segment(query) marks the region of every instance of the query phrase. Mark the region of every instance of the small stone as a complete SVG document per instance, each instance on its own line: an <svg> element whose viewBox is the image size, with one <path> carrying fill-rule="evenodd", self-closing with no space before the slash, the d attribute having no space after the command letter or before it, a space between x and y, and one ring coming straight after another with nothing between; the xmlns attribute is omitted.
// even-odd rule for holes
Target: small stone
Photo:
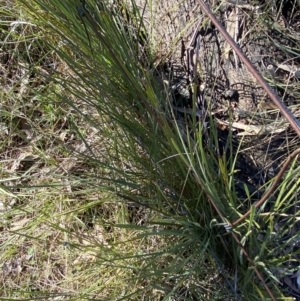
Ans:
<svg viewBox="0 0 300 301"><path fill-rule="evenodd" d="M234 89L230 89L224 92L224 96L226 99L233 100L237 100L239 95L238 91Z"/></svg>
<svg viewBox="0 0 300 301"><path fill-rule="evenodd" d="M275 77L275 69L273 65L271 64L270 63L267 67L267 71L268 73L271 77Z"/></svg>
<svg viewBox="0 0 300 301"><path fill-rule="evenodd" d="M299 79L300 77L300 69L299 69L295 71L294 74L294 78Z"/></svg>

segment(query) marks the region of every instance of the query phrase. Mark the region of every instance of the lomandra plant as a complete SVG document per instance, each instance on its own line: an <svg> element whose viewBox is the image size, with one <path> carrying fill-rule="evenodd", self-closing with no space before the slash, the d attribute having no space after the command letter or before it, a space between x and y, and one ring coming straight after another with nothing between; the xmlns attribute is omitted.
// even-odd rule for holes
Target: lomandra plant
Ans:
<svg viewBox="0 0 300 301"><path fill-rule="evenodd" d="M73 113L69 118L75 132L82 142L82 148L70 150L87 166L82 172L70 173L66 177L69 185L76 188L76 194L109 195L107 210L114 206L121 206L127 218L102 220L101 227L127 229L133 238L128 237L126 244L140 245L140 252L121 252L117 236L110 246L93 246L97 251L95 264L101 277L101 269L110 268L114 271L126 271L128 286L119 292L104 287L101 291L91 285L91 290L79 292L80 298L119 300L224 300L227 295L238 300L260 300L267 297L268 293L258 279L253 269L253 264L264 275L264 279L274 290L274 295L283 296L277 286L277 279L269 268L267 260L274 247L269 240L271 229L263 238L264 250L258 249L256 241L259 231L255 210L234 230L240 238L240 242L233 241L227 221L234 221L242 214L238 211L246 204L236 196L234 178L235 173L234 166L236 158L229 141L227 155L218 153L217 129L211 119L209 132L204 125L192 118L185 131L177 122L173 112L170 93L161 78L153 60L155 51L149 43L141 9L134 3L119 2L39 0L19 2L31 18L40 28L50 47L68 67L68 73L54 72L50 79L61 88L54 94L60 105L72 107ZM252 248L246 257L242 250L243 246ZM95 212L98 207L91 205L85 205ZM62 230L59 226L51 224L57 230ZM279 208L284 202L277 202Z"/></svg>

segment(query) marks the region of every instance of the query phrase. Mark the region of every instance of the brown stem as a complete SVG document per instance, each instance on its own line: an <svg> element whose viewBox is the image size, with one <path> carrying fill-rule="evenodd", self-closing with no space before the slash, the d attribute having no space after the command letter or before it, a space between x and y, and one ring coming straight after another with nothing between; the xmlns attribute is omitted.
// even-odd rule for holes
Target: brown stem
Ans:
<svg viewBox="0 0 300 301"><path fill-rule="evenodd" d="M249 59L244 55L242 51L238 46L233 39L224 28L216 18L210 10L202 0L198 0L199 3L204 12L208 15L210 19L214 24L239 57L247 67L248 69L258 81L265 90L274 103L279 109L286 118L299 137L300 137L300 122L296 119L292 113L285 105L278 96L274 92L269 85L255 68L251 63Z"/></svg>
<svg viewBox="0 0 300 301"><path fill-rule="evenodd" d="M247 252L243 246L234 232L232 232L232 235L235 240L240 247L243 253L252 266L253 269L260 280L271 298L273 301L277 301L270 289L265 282L261 274L256 267L255 264L249 256Z"/></svg>
<svg viewBox="0 0 300 301"><path fill-rule="evenodd" d="M273 193L288 167L294 158L299 154L300 154L300 148L298 149L297 149L289 156L284 164L280 170L273 183L270 188L266 193L254 206L256 208L257 208L264 204L268 199L272 193ZM247 212L241 217L233 223L232 222L232 227L234 227L242 221L248 216L250 215L251 211L250 209L248 212Z"/></svg>

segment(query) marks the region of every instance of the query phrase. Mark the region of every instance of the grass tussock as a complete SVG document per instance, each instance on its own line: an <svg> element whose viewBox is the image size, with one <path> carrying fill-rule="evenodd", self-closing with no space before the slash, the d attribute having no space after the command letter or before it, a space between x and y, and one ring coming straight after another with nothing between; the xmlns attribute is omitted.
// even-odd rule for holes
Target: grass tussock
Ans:
<svg viewBox="0 0 300 301"><path fill-rule="evenodd" d="M233 230L239 242L224 227L235 221L251 207L253 196L244 186L246 197L240 197L236 190L235 167L237 155L229 138L227 145L227 155L218 153L218 131L212 118L209 122L210 131L205 132L204 124L193 118L185 128L175 120L169 92L160 79L155 64L155 51L140 13L133 1L130 6L93 1L29 1L17 1L13 9L5 2L1 1L1 37L3 41L1 59L1 121L0 125L1 145L0 219L1 223L0 284L1 297L6 300L259 300L269 298L266 286L271 288L276 298L287 300L278 283L290 266L291 254L296 253L290 242L296 238L297 210L293 205L299 194L299 165L293 163L268 207L254 211ZM283 245L280 241L291 231L295 231ZM261 283L255 268L264 279ZM283 214L287 222L283 223Z"/></svg>

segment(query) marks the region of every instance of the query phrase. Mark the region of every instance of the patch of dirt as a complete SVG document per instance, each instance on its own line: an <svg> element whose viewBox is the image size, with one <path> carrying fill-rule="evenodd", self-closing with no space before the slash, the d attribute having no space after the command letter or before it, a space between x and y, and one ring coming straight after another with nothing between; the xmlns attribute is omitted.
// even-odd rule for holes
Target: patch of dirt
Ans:
<svg viewBox="0 0 300 301"><path fill-rule="evenodd" d="M145 23L153 30L148 33L156 40L160 56L158 61L164 62L164 67L159 68L169 80L169 85L173 98L173 105L177 107L191 109L193 105L193 92L191 88L192 82L197 84L196 106L198 110L209 109L209 114L213 114L221 129L233 130L234 139L239 143L243 134L245 138L243 156L241 156L241 170L251 170L247 178L259 178L256 182L257 188L277 173L280 165L288 155L286 145L290 148L289 153L300 144L295 142L293 132L278 111L263 89L208 18L201 10L199 3L195 0L183 1L152 1L152 7L144 0L137 1L144 14ZM254 1L249 4L239 1L206 1L207 5L213 10L215 15L252 63L287 105L291 107L295 116L300 116L299 87L300 60L299 56L300 42L300 35L296 32L300 22L299 3L295 1L281 1L271 4L267 1ZM182 117L184 113L177 109L176 114ZM152 29L150 22L160 25ZM226 141L226 136L223 131L222 139ZM256 167L251 169L248 164Z"/></svg>

